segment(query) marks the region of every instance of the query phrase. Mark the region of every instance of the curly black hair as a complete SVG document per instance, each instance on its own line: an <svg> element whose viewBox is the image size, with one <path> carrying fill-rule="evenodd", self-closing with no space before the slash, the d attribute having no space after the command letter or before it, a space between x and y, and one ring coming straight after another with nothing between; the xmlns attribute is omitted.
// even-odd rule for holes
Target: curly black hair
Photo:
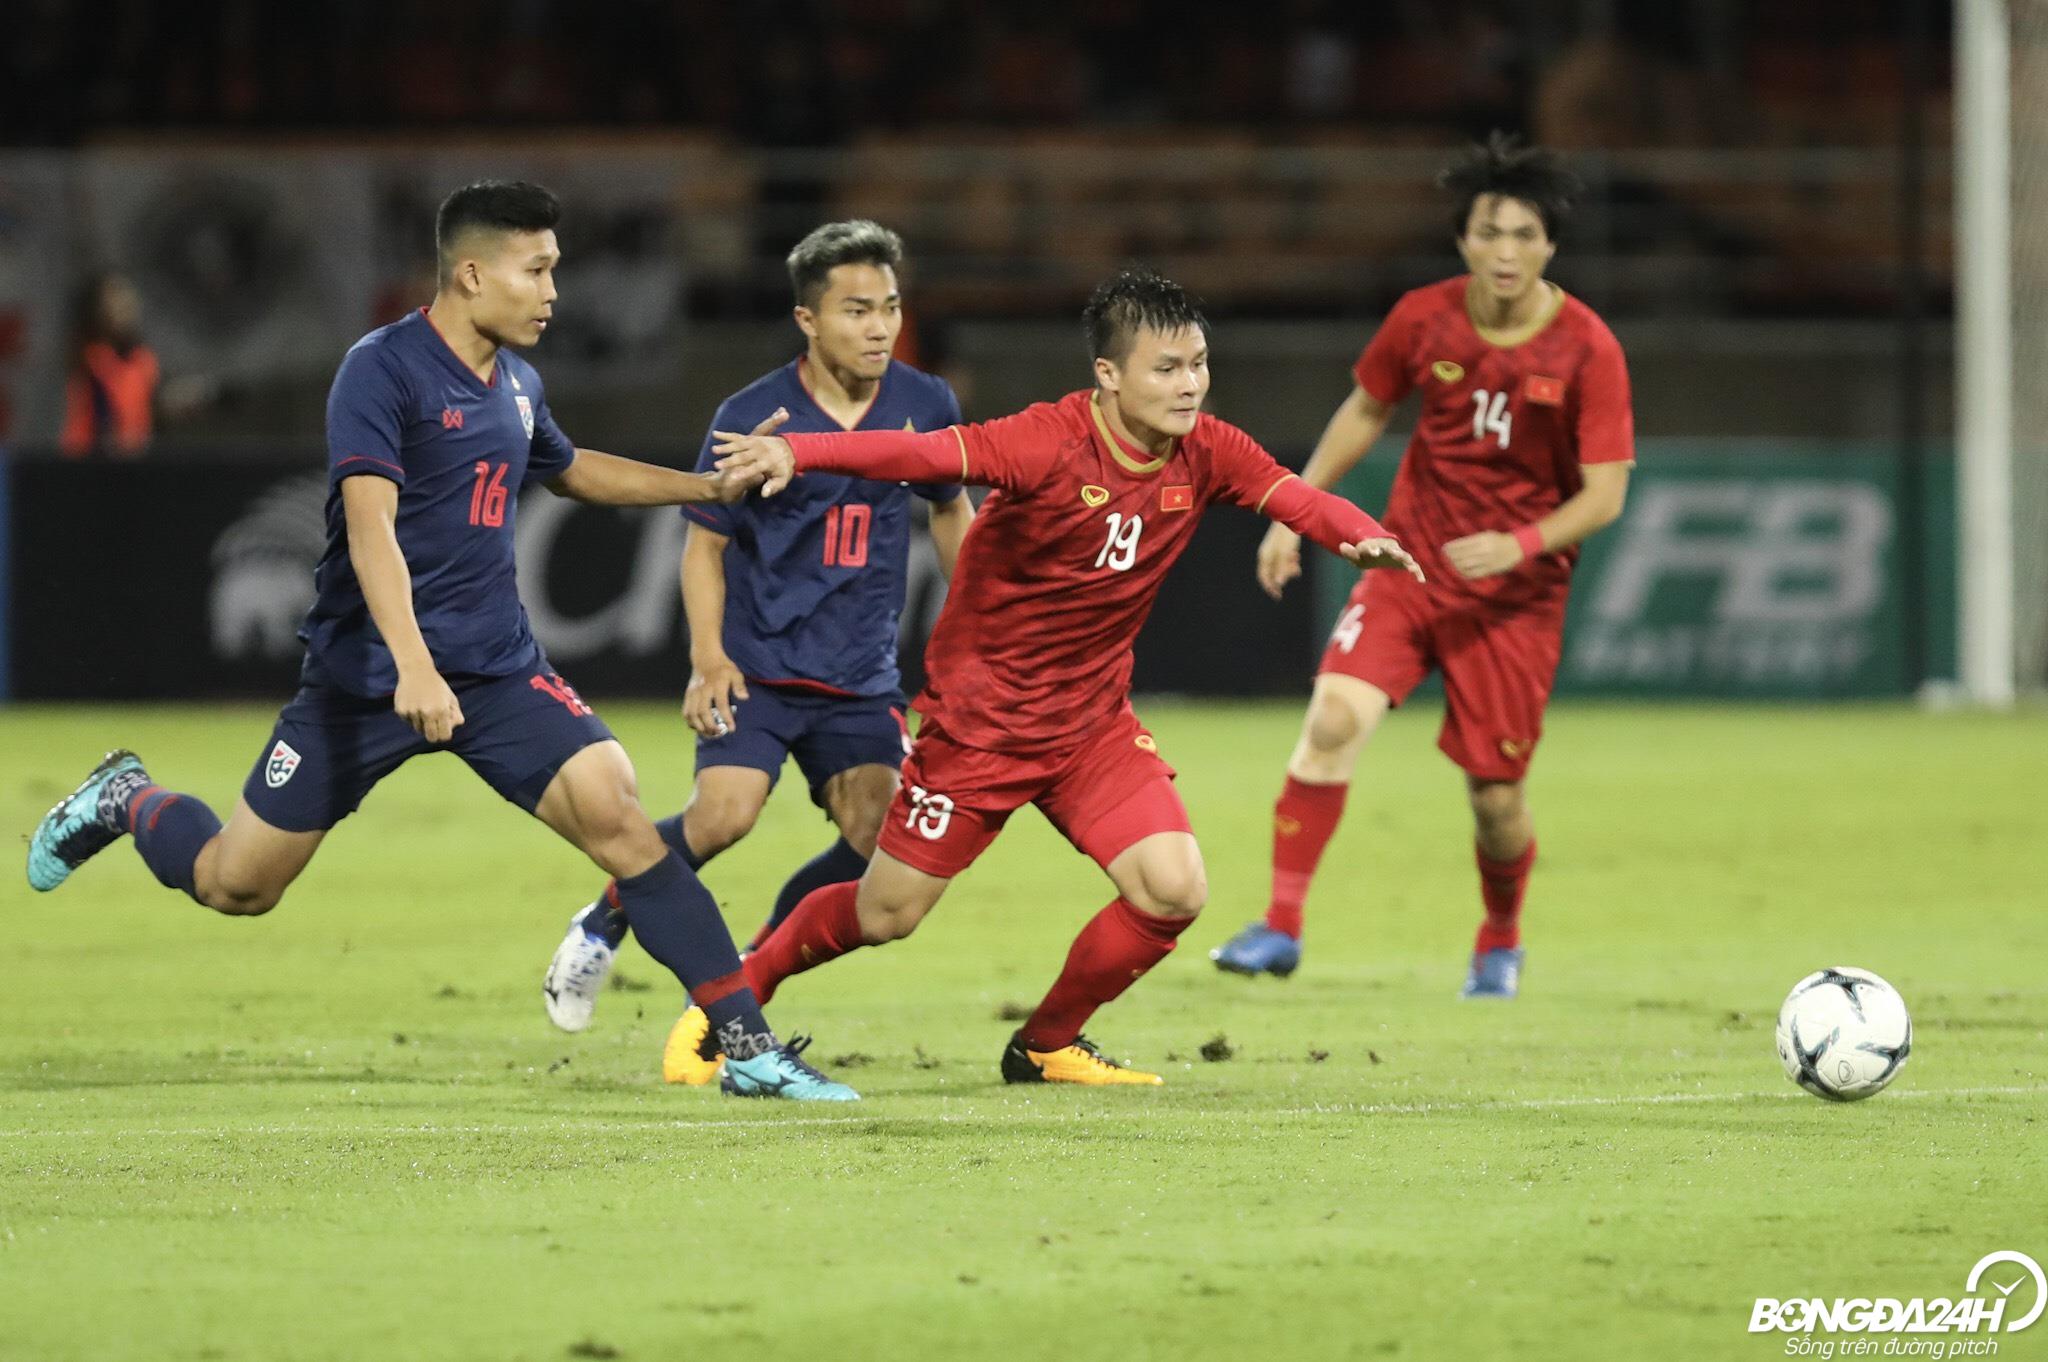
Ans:
<svg viewBox="0 0 2048 1362"><path fill-rule="evenodd" d="M1496 130L1483 143L1475 144L1439 174L1438 185L1453 197L1453 236L1464 236L1474 204L1484 196L1505 196L1529 205L1542 222L1547 236L1555 241L1584 185L1559 153L1542 147L1524 145L1518 137Z"/></svg>
<svg viewBox="0 0 2048 1362"><path fill-rule="evenodd" d="M1107 358L1120 364L1128 357L1141 328L1170 334L1192 326L1206 333L1209 326L1197 302L1181 286L1148 268L1131 266L1097 286L1082 312L1094 358Z"/></svg>

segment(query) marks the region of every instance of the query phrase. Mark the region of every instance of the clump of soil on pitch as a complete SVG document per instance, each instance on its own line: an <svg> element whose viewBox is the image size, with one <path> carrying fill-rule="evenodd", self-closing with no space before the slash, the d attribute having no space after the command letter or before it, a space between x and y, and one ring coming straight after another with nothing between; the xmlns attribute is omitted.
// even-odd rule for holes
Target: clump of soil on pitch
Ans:
<svg viewBox="0 0 2048 1362"><path fill-rule="evenodd" d="M1201 1046L1198 1053L1203 1060L1210 1062L1225 1062L1234 1058L1236 1052L1224 1033L1219 1032Z"/></svg>
<svg viewBox="0 0 2048 1362"><path fill-rule="evenodd" d="M1010 1022L1020 1022L1029 1018L1033 1009L1026 1005L1014 1002L1004 1002L997 1009L995 1014L996 1020Z"/></svg>
<svg viewBox="0 0 2048 1362"><path fill-rule="evenodd" d="M654 985L647 981L631 977L621 971L614 970L609 980L607 987L612 991L640 993L651 991Z"/></svg>

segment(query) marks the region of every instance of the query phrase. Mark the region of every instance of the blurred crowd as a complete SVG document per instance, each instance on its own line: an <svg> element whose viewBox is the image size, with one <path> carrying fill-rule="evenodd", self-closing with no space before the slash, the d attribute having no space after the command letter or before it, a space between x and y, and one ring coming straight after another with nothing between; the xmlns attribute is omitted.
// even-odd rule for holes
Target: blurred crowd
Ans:
<svg viewBox="0 0 2048 1362"><path fill-rule="evenodd" d="M1036 0L1032 4L896 0L360 0L305 6L248 0L13 0L0 56L0 144L63 145L133 130L304 131L580 126L712 129L761 146L829 146L861 133L974 123L1002 127L1368 124L1376 128L1474 135L1496 126L1535 129L1562 145L1697 146L1884 143L1896 136L1902 16L1915 8L1860 0L1811 0L1797 6L1718 0L1271 0L1264 4L1191 6L1166 0ZM1946 43L1944 6L1928 4L1933 41Z"/></svg>

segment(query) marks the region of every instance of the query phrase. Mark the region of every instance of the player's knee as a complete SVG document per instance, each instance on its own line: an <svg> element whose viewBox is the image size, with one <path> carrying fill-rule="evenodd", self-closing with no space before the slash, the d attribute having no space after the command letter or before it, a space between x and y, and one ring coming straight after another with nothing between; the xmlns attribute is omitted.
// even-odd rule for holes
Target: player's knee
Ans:
<svg viewBox="0 0 2048 1362"><path fill-rule="evenodd" d="M856 906L864 945L878 945L908 937L915 932L927 909L922 905L904 902L862 902Z"/></svg>
<svg viewBox="0 0 2048 1362"><path fill-rule="evenodd" d="M1143 902L1135 905L1153 916L1176 918L1192 918L1198 916L1206 904L1208 891L1205 870L1198 861L1144 867L1141 873Z"/></svg>
<svg viewBox="0 0 2048 1362"><path fill-rule="evenodd" d="M871 808L863 807L849 811L836 819L842 837L857 854L869 858L873 857L888 805L886 801Z"/></svg>
<svg viewBox="0 0 2048 1362"><path fill-rule="evenodd" d="M239 886L217 885L209 887L205 895L206 905L226 916L260 916L269 912L281 902L284 890L282 886L253 885Z"/></svg>
<svg viewBox="0 0 2048 1362"><path fill-rule="evenodd" d="M1482 829L1503 828L1515 822L1522 814L1524 805L1522 788L1519 782L1474 781L1469 788L1469 799L1475 820Z"/></svg>
<svg viewBox="0 0 2048 1362"><path fill-rule="evenodd" d="M669 848L637 802L622 793L618 798L606 801L598 808L584 810L581 820L582 840L586 851L603 869L614 876L638 874L660 861L669 853Z"/></svg>
<svg viewBox="0 0 2048 1362"><path fill-rule="evenodd" d="M1349 703L1334 696L1320 694L1310 704L1304 731L1308 745L1319 754L1334 755L1349 749L1360 738L1362 725L1359 715Z"/></svg>
<svg viewBox="0 0 2048 1362"><path fill-rule="evenodd" d="M696 800L687 815L686 824L691 845L703 856L708 857L729 848L748 835L759 817L760 805L735 799Z"/></svg>

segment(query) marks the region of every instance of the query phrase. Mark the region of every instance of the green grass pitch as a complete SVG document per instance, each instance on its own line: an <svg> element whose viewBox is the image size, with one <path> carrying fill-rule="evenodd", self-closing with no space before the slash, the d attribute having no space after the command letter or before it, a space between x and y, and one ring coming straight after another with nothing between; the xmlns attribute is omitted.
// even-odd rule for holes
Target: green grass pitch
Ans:
<svg viewBox="0 0 2048 1362"><path fill-rule="evenodd" d="M1530 899L1525 996L1508 1006L1454 1000L1477 911L1467 812L1426 710L1395 716L1371 753L1309 907L1308 960L1290 983L1218 976L1205 953L1263 905L1269 816L1297 709L1153 704L1140 707L1176 766L1209 862L1212 904L1177 953L1090 1027L1107 1051L1165 1071L1164 1090L1005 1089L996 1076L1006 1006L1035 1001L1107 884L1033 814L1023 813L915 939L791 982L771 1016L868 1098L853 1111L741 1102L660 1085L657 1055L679 992L634 949L588 1034L564 1037L545 1023L537 982L562 925L598 882L580 860L444 756L413 762L340 828L276 914L228 921L159 888L123 845L44 898L9 871L0 1037L0 1358L38 1359L1107 1358L1770 1358L1786 1340L1746 1333L1753 1297L1954 1295L1979 1256L2010 1248L2048 1260L2048 716L1928 716L1898 708L1559 707L1530 787L1543 849ZM135 745L165 782L226 806L268 729L267 709L0 709L0 795L8 828L24 833L107 745ZM1917 1018L1916 1054L1890 1092L1858 1106L1823 1105L1784 1082L1770 1045L1775 1006L1799 975L1831 962L1873 967L1900 987ZM789 778L751 839L705 872L741 936L827 830ZM686 795L690 749L670 707L610 707L657 813ZM2048 1355L2048 1321L2000 1354Z"/></svg>

